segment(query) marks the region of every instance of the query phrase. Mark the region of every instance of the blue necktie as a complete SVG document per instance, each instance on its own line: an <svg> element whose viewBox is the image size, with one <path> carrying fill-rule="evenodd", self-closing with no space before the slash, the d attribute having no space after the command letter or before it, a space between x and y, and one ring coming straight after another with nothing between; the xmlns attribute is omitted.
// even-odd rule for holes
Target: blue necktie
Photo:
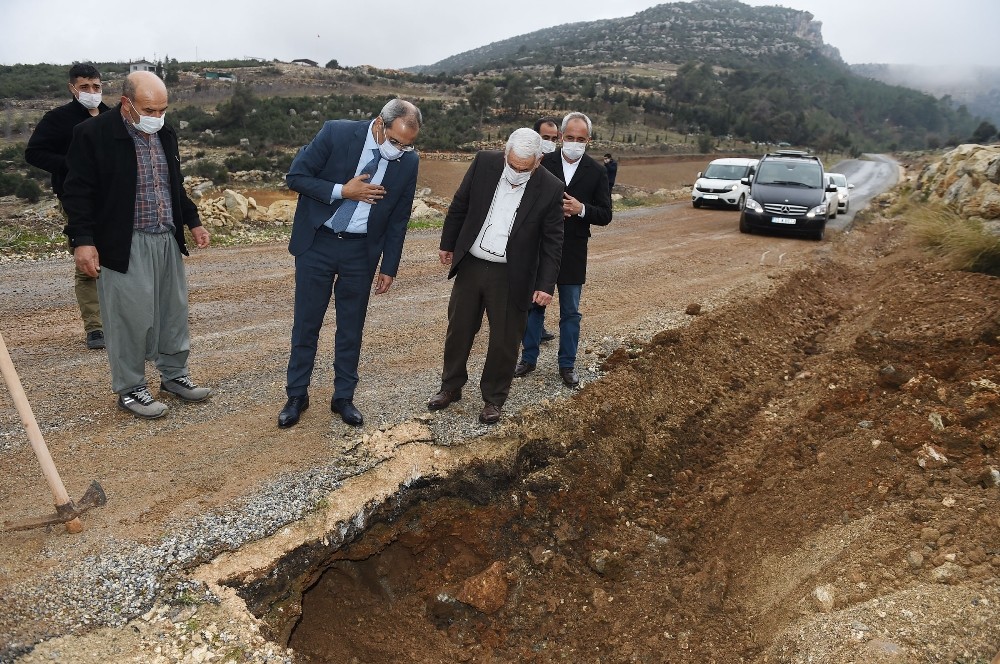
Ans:
<svg viewBox="0 0 1000 664"><path fill-rule="evenodd" d="M358 205L358 201L346 199L335 212L330 222L331 229L337 232L342 232L347 228ZM377 171L380 158L380 154L378 149L372 149L373 157L363 168L359 175L367 174L373 177ZM369 178L368 183L372 182Z"/></svg>

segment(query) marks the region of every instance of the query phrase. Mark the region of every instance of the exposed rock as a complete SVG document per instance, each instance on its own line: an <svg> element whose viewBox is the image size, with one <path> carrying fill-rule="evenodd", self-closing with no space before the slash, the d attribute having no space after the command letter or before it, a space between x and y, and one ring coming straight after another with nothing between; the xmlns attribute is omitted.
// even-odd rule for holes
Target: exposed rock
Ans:
<svg viewBox="0 0 1000 664"><path fill-rule="evenodd" d="M237 221L241 222L247 219L249 216L248 202L246 197L230 189L226 189L223 193L227 213Z"/></svg>
<svg viewBox="0 0 1000 664"><path fill-rule="evenodd" d="M965 577L967 573L963 567L953 562L947 562L935 568L931 572L931 578L940 583L952 583Z"/></svg>
<svg viewBox="0 0 1000 664"><path fill-rule="evenodd" d="M266 210L265 218L274 221L279 221L283 223L292 224L296 207L296 202L292 200L279 200L272 203Z"/></svg>
<svg viewBox="0 0 1000 664"><path fill-rule="evenodd" d="M917 179L917 190L925 193L930 201L953 206L965 217L980 217L985 220L1000 219L1000 145L987 146L966 144L957 147L944 155L941 161L926 167Z"/></svg>
<svg viewBox="0 0 1000 664"><path fill-rule="evenodd" d="M493 614L504 606L507 600L508 586L504 571L504 564L498 560L481 573L466 580L461 590L456 596L458 600L473 607L486 614Z"/></svg>
<svg viewBox="0 0 1000 664"><path fill-rule="evenodd" d="M415 199L412 206L410 217L413 219L419 219L437 216L440 214L435 210L427 205L422 199Z"/></svg>
<svg viewBox="0 0 1000 664"><path fill-rule="evenodd" d="M833 610L835 603L835 592L834 587L830 584L826 584L815 588L812 593L812 597L817 608L825 613Z"/></svg>

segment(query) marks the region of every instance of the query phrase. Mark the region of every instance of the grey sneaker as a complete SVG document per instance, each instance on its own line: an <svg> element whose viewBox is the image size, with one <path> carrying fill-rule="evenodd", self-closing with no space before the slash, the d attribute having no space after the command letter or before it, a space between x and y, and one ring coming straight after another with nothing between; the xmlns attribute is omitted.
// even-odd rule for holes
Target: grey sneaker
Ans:
<svg viewBox="0 0 1000 664"><path fill-rule="evenodd" d="M199 402L205 400L212 394L212 389L198 386L190 379L190 377L186 375L167 381L161 381L160 389L174 395L186 401L193 402Z"/></svg>
<svg viewBox="0 0 1000 664"><path fill-rule="evenodd" d="M154 400L147 387L142 387L119 395L118 404L119 407L139 417L146 419L155 419L161 417L167 413L168 408L164 403Z"/></svg>

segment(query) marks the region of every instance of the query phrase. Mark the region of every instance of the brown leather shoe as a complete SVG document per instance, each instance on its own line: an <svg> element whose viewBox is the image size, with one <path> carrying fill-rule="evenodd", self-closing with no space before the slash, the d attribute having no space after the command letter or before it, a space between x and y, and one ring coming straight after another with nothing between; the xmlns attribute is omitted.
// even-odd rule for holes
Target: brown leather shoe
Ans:
<svg viewBox="0 0 1000 664"><path fill-rule="evenodd" d="M535 370L536 366L535 364L530 364L522 361L517 363L514 373L514 377L522 377Z"/></svg>
<svg viewBox="0 0 1000 664"><path fill-rule="evenodd" d="M565 385L572 388L575 388L579 386L579 376L573 367L561 367L559 370L560 375Z"/></svg>
<svg viewBox="0 0 1000 664"><path fill-rule="evenodd" d="M428 410L435 411L443 409L453 403L461 400L461 390L442 390L429 399L427 404Z"/></svg>
<svg viewBox="0 0 1000 664"><path fill-rule="evenodd" d="M498 422L501 415L501 407L489 402L484 402L484 406L479 416L479 421L484 424L490 425Z"/></svg>

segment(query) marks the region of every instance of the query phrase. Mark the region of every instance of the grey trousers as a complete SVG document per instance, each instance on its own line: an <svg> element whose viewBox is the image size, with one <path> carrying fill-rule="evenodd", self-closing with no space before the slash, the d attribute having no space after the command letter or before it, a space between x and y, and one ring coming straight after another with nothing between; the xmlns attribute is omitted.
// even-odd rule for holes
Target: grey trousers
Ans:
<svg viewBox="0 0 1000 664"><path fill-rule="evenodd" d="M114 392L121 394L146 385L145 360L153 361L165 381L189 374L187 364L190 345L188 321L188 294L181 253L172 233L152 234L133 231L128 271L124 274L102 267L98 281L103 326Z"/></svg>

